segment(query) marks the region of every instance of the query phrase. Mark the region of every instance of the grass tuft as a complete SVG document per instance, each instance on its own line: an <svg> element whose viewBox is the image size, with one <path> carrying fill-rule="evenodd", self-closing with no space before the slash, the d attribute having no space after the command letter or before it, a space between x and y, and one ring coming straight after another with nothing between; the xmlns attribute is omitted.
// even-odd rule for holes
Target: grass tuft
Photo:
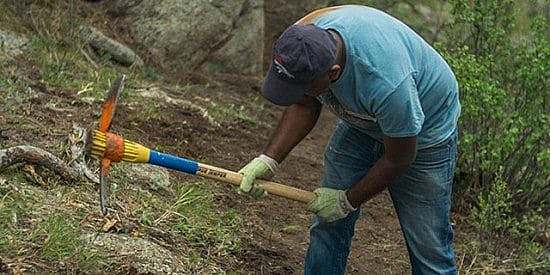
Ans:
<svg viewBox="0 0 550 275"><path fill-rule="evenodd" d="M213 196L206 188L206 184L194 184L183 186L178 192L179 196L173 207L179 218L173 223L173 228L180 232L186 240L195 246L215 248L217 252L223 254L232 253L240 251L241 245L240 239L243 224L242 219L236 211L232 210L225 212L221 211L214 203Z"/></svg>
<svg viewBox="0 0 550 275"><path fill-rule="evenodd" d="M104 260L102 255L96 251L89 248L79 236L79 229L75 222L69 220L63 215L58 214L47 217L47 219L38 224L32 234L32 238L41 244L40 253L41 257L48 261L67 261L75 263L82 269L88 269L100 266L102 261Z"/></svg>

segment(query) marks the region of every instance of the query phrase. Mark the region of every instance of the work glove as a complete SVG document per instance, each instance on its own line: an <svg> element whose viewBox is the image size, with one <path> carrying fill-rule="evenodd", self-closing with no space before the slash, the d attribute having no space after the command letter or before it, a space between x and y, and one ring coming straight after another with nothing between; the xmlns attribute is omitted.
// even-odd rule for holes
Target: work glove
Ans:
<svg viewBox="0 0 550 275"><path fill-rule="evenodd" d="M330 223L341 219L347 217L348 214L356 210L349 202L347 198L345 190L339 190L328 188L319 188L314 191L315 197L307 206L309 211L313 212L319 216L323 221Z"/></svg>
<svg viewBox="0 0 550 275"><path fill-rule="evenodd" d="M266 155L263 154L255 158L238 172L243 175L239 189L239 193L247 193L251 195L256 198L260 198L266 196L267 192L263 189L254 185L254 181L258 178L265 179L271 178L275 172L277 168L278 164L275 160Z"/></svg>

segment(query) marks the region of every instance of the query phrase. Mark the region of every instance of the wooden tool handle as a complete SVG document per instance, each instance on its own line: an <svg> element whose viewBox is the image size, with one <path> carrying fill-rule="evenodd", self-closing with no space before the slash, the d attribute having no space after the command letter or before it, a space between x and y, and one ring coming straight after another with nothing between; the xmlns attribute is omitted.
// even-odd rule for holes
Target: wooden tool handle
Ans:
<svg viewBox="0 0 550 275"><path fill-rule="evenodd" d="M149 154L148 163L176 170L191 174L229 183L236 185L240 185L242 178L241 174L228 170L196 162L196 161L172 155L150 150ZM256 180L255 183L269 193L275 195L304 203L308 203L315 197L314 193L296 188L273 182L262 180Z"/></svg>
<svg viewBox="0 0 550 275"><path fill-rule="evenodd" d="M277 183L269 181L257 179L254 183L268 192L268 193L304 203L308 203L315 197L314 193L300 189ZM198 164L198 170L196 174L208 178L229 183L238 186L240 185L242 178L241 174L225 169L199 163Z"/></svg>

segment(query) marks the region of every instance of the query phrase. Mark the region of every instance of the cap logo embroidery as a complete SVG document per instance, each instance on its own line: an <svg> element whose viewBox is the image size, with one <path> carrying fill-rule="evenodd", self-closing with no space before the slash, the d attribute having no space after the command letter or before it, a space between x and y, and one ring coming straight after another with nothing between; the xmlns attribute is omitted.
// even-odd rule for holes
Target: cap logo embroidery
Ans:
<svg viewBox="0 0 550 275"><path fill-rule="evenodd" d="M274 60L274 65L275 69L278 74L283 74L292 79L296 78L293 76L295 75L290 74L286 68L280 63L283 63L278 60L276 60L281 58L275 57Z"/></svg>

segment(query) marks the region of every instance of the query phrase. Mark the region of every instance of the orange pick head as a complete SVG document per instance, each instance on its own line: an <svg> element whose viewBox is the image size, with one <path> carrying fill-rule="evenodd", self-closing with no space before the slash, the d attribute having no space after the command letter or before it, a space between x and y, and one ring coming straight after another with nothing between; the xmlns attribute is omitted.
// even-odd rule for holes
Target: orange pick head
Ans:
<svg viewBox="0 0 550 275"><path fill-rule="evenodd" d="M124 85L125 75L120 75L113 83L111 87L108 95L106 99L101 108L101 116L99 122L99 130L102 132L106 132L109 130L115 110L118 97L122 90Z"/></svg>

